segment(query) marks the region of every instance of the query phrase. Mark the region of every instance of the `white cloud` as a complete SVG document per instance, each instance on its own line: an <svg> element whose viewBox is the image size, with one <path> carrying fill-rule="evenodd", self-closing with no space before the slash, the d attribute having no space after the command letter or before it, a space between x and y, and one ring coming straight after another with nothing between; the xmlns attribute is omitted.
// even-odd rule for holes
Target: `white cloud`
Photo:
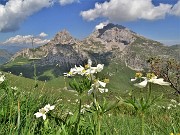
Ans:
<svg viewBox="0 0 180 135"><path fill-rule="evenodd" d="M0 3L0 32L8 32L17 30L20 26L21 23L29 16L45 7L49 7L52 3L53 5L53 0L10 0L5 4L7 5L1 5Z"/></svg>
<svg viewBox="0 0 180 135"><path fill-rule="evenodd" d="M106 21L106 22L99 23L99 24L95 26L96 31L97 30L99 29L103 29L103 27L107 25L109 22L110 21Z"/></svg>
<svg viewBox="0 0 180 135"><path fill-rule="evenodd" d="M110 21L114 22L133 21L138 19L142 19L151 20L160 19L164 18L166 14L170 12L172 5L168 4L162 4L161 2L159 6L155 6L152 4L152 0L111 0L108 2L100 3L96 3L94 9L86 10L88 11L83 11L80 13L82 17L86 20L92 21L93 20L100 17L104 17L109 19Z"/></svg>
<svg viewBox="0 0 180 135"><path fill-rule="evenodd" d="M75 2L79 2L79 0L59 0L60 5L65 5L70 4Z"/></svg>
<svg viewBox="0 0 180 135"><path fill-rule="evenodd" d="M49 35L43 32L42 31L39 35L41 37L45 37Z"/></svg>
<svg viewBox="0 0 180 135"><path fill-rule="evenodd" d="M31 45L32 43L32 42L36 45L41 45L45 44L49 42L50 41L46 39L42 39L42 38L38 36L36 37L32 35L27 35L23 36L21 35L17 35L13 37L12 37L1 43L1 44L6 45L10 45L14 44L21 45L27 45L27 44Z"/></svg>
<svg viewBox="0 0 180 135"><path fill-rule="evenodd" d="M171 11L171 14L178 16L180 16L180 0L173 6L173 7Z"/></svg>

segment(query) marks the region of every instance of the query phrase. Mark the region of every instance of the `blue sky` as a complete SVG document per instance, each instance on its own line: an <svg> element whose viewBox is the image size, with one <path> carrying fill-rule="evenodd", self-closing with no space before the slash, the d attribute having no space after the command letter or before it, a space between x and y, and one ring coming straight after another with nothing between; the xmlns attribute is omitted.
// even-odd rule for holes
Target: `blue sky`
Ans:
<svg viewBox="0 0 180 135"><path fill-rule="evenodd" d="M44 41L45 38L47 40L45 42L54 37L56 33L66 28L75 38L82 39L88 36L95 28L99 24L103 22L111 22L116 24L120 24L134 31L139 34L151 39L159 41L167 45L180 44L180 0L107 0L55 0L37 0L0 0L0 39L1 45L13 44L14 43L23 42L18 38L26 38L30 35L38 36L41 32Z"/></svg>

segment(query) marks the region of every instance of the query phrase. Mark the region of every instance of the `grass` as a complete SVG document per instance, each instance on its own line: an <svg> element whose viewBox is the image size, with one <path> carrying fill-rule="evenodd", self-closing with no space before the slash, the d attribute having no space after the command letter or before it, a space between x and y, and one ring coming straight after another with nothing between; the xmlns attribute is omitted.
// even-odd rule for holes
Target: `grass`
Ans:
<svg viewBox="0 0 180 135"><path fill-rule="evenodd" d="M59 70L54 67L55 71L48 68L37 77L48 76L52 78L48 81L37 81L38 86L35 87L35 81L32 79L26 78L22 76L18 76L4 72L7 80L0 84L0 123L1 121L0 130L0 135L13 134L17 135L21 134L26 135L40 134L45 135L50 134L73 135L77 122L78 114L79 100L82 99L82 105L89 105L93 102L93 98L87 94L87 90L82 93L80 98L78 92L72 90L72 89L68 84L74 78L65 78L62 76L54 76L53 72ZM141 114L136 112L132 106L123 101L129 99L132 94L135 98L146 97L147 93L146 88L140 90L134 87L132 83L129 80L134 77L135 72L121 64L117 64L113 61L109 66L104 68L103 72L98 74L98 78L109 78L110 82L107 86L110 92L97 95L101 109L105 106L105 110L109 107L113 106L120 96L123 100L119 100L111 110L106 113L101 112L99 114L91 108L90 110L86 109L86 111L80 115L81 117L78 126L78 134L94 135L99 133L96 131L97 125L97 116L101 116L101 135L139 135L141 123L140 118ZM163 98L155 103L152 107L145 112L145 117L144 126L146 135L168 135L171 133L180 133L180 107L178 104L180 102L180 98L172 94L172 89L169 87L163 87L156 85L152 85L152 97L164 94ZM43 121L42 117L37 119L34 115L41 108L48 104L55 105L55 109L47 113L47 120ZM174 99L178 102L175 107L168 108L169 104L175 104L169 100ZM10 87L18 87L17 91ZM105 96L107 103L103 101ZM27 72L27 69L23 71Z"/></svg>

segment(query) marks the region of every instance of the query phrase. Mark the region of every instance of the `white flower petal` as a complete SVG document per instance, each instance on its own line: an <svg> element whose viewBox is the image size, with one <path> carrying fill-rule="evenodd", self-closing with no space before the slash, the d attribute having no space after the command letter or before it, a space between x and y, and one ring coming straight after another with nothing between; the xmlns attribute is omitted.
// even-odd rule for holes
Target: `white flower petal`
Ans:
<svg viewBox="0 0 180 135"><path fill-rule="evenodd" d="M136 81L138 79L136 78L132 79L130 80L132 81Z"/></svg>
<svg viewBox="0 0 180 135"><path fill-rule="evenodd" d="M172 85L168 82L165 82L163 78L158 78L160 79L152 79L148 82L150 82L161 85Z"/></svg>
<svg viewBox="0 0 180 135"><path fill-rule="evenodd" d="M50 110L52 110L56 107L54 105L52 106L50 106Z"/></svg>
<svg viewBox="0 0 180 135"><path fill-rule="evenodd" d="M90 68L92 66L92 62L91 59L88 59L88 64Z"/></svg>
<svg viewBox="0 0 180 135"><path fill-rule="evenodd" d="M137 83L133 85L140 88L142 88L146 87L147 83L147 80L146 79L140 83Z"/></svg>
<svg viewBox="0 0 180 135"><path fill-rule="evenodd" d="M46 115L44 113L43 115L43 120L47 119L46 118Z"/></svg>
<svg viewBox="0 0 180 135"><path fill-rule="evenodd" d="M106 87L105 92L108 92L108 89Z"/></svg>
<svg viewBox="0 0 180 135"><path fill-rule="evenodd" d="M108 92L108 89L100 88L97 89L101 92L100 93Z"/></svg>
<svg viewBox="0 0 180 135"><path fill-rule="evenodd" d="M90 95L94 90L94 88L92 88L88 91L88 95Z"/></svg>
<svg viewBox="0 0 180 135"><path fill-rule="evenodd" d="M3 74L0 78L0 83L1 83L5 80L5 76Z"/></svg>
<svg viewBox="0 0 180 135"><path fill-rule="evenodd" d="M39 112L38 112L34 114L36 117L37 118L41 117L42 115L43 117L43 114Z"/></svg>
<svg viewBox="0 0 180 135"><path fill-rule="evenodd" d="M98 89L100 93L104 93L105 89L104 91L104 88L98 88Z"/></svg>
<svg viewBox="0 0 180 135"><path fill-rule="evenodd" d="M106 83L98 80L98 83L101 85L99 86L105 87L106 85Z"/></svg>
<svg viewBox="0 0 180 135"><path fill-rule="evenodd" d="M98 64L97 67L97 72L101 72L103 70L104 66L104 64Z"/></svg>

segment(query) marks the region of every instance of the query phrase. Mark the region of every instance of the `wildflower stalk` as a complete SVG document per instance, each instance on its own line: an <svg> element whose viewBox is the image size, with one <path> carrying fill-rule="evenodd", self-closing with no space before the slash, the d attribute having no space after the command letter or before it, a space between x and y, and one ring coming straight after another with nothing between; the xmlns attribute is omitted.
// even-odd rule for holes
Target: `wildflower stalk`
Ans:
<svg viewBox="0 0 180 135"><path fill-rule="evenodd" d="M20 101L18 99L18 115L17 124L17 128L19 131L20 123Z"/></svg>
<svg viewBox="0 0 180 135"><path fill-rule="evenodd" d="M145 135L144 130L144 114L143 111L140 115L141 119L141 135Z"/></svg>
<svg viewBox="0 0 180 135"><path fill-rule="evenodd" d="M101 127L101 116L99 114L97 118L98 118L98 135L101 135L101 129L100 131Z"/></svg>
<svg viewBox="0 0 180 135"><path fill-rule="evenodd" d="M96 119L97 125L96 129L97 135L101 135L101 117L100 110L101 112L99 104L97 100L99 99L97 99L97 95L96 90L93 94L94 102L96 109L97 113L96 111L97 116Z"/></svg>
<svg viewBox="0 0 180 135"><path fill-rule="evenodd" d="M80 94L79 103L78 114L76 123L75 128L75 132L74 130L75 134L78 134L79 124L81 116L81 111L82 101L81 96Z"/></svg>

